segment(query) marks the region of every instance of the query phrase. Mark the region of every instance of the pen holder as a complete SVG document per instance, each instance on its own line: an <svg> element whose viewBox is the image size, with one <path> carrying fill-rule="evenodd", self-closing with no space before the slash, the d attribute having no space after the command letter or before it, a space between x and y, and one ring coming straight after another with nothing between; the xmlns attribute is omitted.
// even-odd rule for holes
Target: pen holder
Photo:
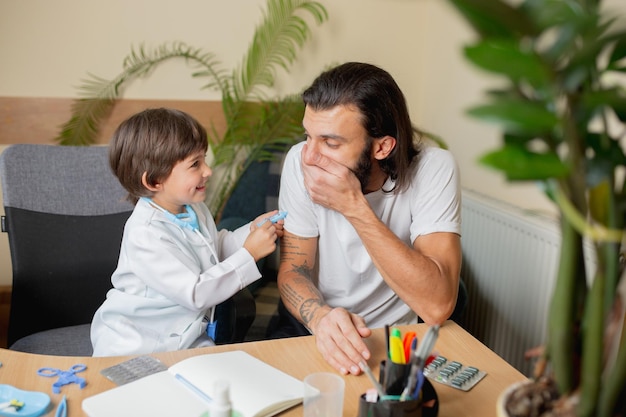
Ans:
<svg viewBox="0 0 626 417"><path fill-rule="evenodd" d="M409 364L400 364L384 360L380 364L380 369L379 380L383 388L387 395L400 395L402 392L405 386L410 373L411 365Z"/></svg>
<svg viewBox="0 0 626 417"><path fill-rule="evenodd" d="M407 401L400 401L396 399L385 399L384 401L370 402L366 401L365 394L361 395L359 402L359 408L358 417L433 417L437 415L438 411L438 400L436 392L426 377L421 392L421 398ZM379 380L387 395L392 396L399 396L402 392L407 381L410 371L410 364L406 365L394 363L390 361L382 361L380 365L380 373Z"/></svg>
<svg viewBox="0 0 626 417"><path fill-rule="evenodd" d="M421 400L411 400L407 401L389 400L374 402L368 402L365 398L365 394L362 394L359 400L359 406L358 417L426 417L422 413L422 404Z"/></svg>

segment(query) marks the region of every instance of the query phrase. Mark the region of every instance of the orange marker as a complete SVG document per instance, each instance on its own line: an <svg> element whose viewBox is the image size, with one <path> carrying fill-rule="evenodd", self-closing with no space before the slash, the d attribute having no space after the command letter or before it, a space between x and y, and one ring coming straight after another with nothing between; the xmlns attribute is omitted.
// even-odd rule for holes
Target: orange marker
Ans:
<svg viewBox="0 0 626 417"><path fill-rule="evenodd" d="M409 331L404 335L403 340L403 345L405 357L405 363L409 363L410 362L410 358L412 353L415 348L415 346L413 346L413 340L417 338L415 337L417 336L415 332Z"/></svg>

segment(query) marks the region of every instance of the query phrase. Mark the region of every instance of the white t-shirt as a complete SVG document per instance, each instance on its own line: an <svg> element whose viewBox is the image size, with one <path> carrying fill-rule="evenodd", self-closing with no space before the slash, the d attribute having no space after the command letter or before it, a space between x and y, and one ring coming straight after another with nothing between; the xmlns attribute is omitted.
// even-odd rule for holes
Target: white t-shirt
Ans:
<svg viewBox="0 0 626 417"><path fill-rule="evenodd" d="M343 307L351 312L362 316L369 327L374 328L386 325L415 323L418 317L387 285L377 270L354 228L340 213L313 203L307 194L300 165L303 142L292 147L286 157L281 176L279 203L280 210L288 211L284 226L290 233L303 237L318 237L317 286L327 303L333 307ZM410 246L418 236L438 232L461 233L461 193L457 165L451 153L443 149L434 147L424 147L414 163L414 174L410 186L401 193L385 193L381 190L367 194L366 198L373 210L395 235ZM382 189L389 190L393 188L393 182L389 178Z"/></svg>

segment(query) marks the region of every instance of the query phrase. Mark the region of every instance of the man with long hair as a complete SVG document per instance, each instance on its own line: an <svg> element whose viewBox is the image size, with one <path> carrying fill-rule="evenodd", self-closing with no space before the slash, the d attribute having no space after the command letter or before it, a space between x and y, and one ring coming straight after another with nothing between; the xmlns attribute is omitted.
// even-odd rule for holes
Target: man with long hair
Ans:
<svg viewBox="0 0 626 417"><path fill-rule="evenodd" d="M370 353L363 339L369 336L372 328L418 322L418 317L428 324L440 324L452 315L457 299L461 261L461 197L457 165L451 153L441 148L422 144L411 122L404 95L389 73L373 65L351 62L340 65L321 74L303 94L305 109L303 121L306 141L297 144L288 152L281 177L279 208L290 213L285 220L277 282L281 297L278 319L269 337L283 337L314 333L319 350L329 364L343 374L360 374L359 362L369 359Z"/></svg>

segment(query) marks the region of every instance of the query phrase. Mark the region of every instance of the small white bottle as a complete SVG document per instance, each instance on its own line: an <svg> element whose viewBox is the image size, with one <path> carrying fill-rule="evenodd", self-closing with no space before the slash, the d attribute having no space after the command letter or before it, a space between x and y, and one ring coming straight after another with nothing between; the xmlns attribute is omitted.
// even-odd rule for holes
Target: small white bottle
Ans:
<svg viewBox="0 0 626 417"><path fill-rule="evenodd" d="M210 405L209 412L209 417L231 417L231 406L232 408L230 397L229 382L225 380L217 380L214 385L213 400Z"/></svg>

